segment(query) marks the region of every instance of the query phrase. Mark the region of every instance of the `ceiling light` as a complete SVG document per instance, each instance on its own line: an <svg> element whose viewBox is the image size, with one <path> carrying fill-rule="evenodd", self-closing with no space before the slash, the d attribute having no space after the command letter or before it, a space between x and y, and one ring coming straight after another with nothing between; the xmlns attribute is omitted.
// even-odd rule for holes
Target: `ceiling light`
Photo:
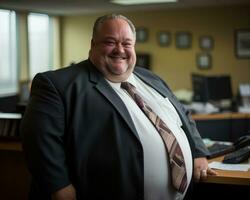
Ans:
<svg viewBox="0 0 250 200"><path fill-rule="evenodd" d="M171 3L179 1L177 0L111 0L110 2L112 3L124 5L129 5L144 4L149 4L164 3Z"/></svg>

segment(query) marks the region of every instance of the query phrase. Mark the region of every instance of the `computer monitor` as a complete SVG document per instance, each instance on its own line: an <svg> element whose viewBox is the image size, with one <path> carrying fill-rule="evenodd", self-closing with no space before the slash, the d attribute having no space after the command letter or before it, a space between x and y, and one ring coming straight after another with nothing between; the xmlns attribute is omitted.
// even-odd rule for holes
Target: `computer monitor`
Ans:
<svg viewBox="0 0 250 200"><path fill-rule="evenodd" d="M207 76L196 74L192 74L192 85L194 94L193 99L194 101L203 102L210 102L208 101L216 102L227 99L232 99L233 94L232 96L231 77L228 75L219 75Z"/></svg>
<svg viewBox="0 0 250 200"><path fill-rule="evenodd" d="M15 94L8 96L4 97L0 97L0 112L14 112L16 111L16 107L18 100L19 96L18 98L18 95L13 95Z"/></svg>

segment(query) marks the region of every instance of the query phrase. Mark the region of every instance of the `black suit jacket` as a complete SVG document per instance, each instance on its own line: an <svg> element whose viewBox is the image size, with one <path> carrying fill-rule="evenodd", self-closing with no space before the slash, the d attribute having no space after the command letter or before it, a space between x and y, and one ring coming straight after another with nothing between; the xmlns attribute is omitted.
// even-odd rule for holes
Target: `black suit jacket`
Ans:
<svg viewBox="0 0 250 200"><path fill-rule="evenodd" d="M73 184L76 188L78 199L109 199L124 200L143 199L143 149L133 122L123 102L90 61L87 60L72 66L58 70L37 74L33 81L30 102L27 108L21 124L21 133L23 137L23 146L27 160L28 166L31 172L33 180L31 194L31 199L48 199L51 193L69 184ZM134 73L146 83L155 89L162 95L169 98L177 110L183 122L183 128L189 140L194 157L205 156L207 152L193 121L189 118L188 114L170 91L167 85L157 76L142 68L136 67Z"/></svg>

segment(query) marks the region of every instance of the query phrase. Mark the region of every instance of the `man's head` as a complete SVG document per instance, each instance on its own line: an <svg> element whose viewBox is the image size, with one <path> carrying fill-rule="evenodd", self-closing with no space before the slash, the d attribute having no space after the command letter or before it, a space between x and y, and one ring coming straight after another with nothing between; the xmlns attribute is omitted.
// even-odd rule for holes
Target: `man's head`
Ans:
<svg viewBox="0 0 250 200"><path fill-rule="evenodd" d="M125 17L121 15L112 14L103 16L97 19L94 25L92 38L91 43L91 48L89 53L89 57L91 61L98 69L104 76L104 77L113 82L121 82L127 79L129 75L133 72L136 60L136 56L134 47L136 38L135 28L131 21Z"/></svg>

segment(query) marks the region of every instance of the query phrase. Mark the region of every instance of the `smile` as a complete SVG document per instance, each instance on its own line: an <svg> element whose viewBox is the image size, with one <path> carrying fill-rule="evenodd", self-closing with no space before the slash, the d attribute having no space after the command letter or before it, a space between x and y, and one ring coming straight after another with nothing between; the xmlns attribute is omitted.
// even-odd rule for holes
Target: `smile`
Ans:
<svg viewBox="0 0 250 200"><path fill-rule="evenodd" d="M123 60L128 58L125 56L112 55L108 57L111 57L109 58L116 59L123 59Z"/></svg>

